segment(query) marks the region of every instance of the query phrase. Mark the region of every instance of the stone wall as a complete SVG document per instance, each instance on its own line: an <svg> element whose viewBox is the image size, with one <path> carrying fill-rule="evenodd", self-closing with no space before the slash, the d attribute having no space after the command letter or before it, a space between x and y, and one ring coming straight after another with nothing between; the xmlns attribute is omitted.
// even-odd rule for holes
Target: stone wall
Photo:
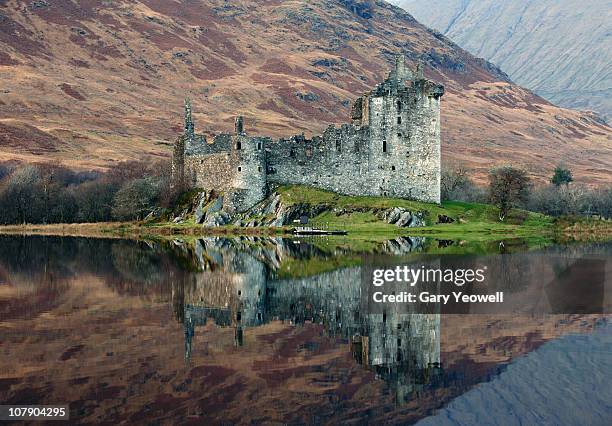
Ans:
<svg viewBox="0 0 612 426"><path fill-rule="evenodd" d="M216 191L226 193L224 209L229 212L241 212L251 207L264 199L267 193L265 145L269 142L269 138L250 137L243 134L234 135L222 134L214 138L213 142L209 144L205 139L196 137L187 144L184 162L184 180L189 187Z"/></svg>
<svg viewBox="0 0 612 426"><path fill-rule="evenodd" d="M307 185L349 195L362 195L365 186L369 186L369 176L368 129L345 125L339 128L332 127L328 128L322 137L316 137L311 140L298 136L288 139L283 139L271 144L267 153L267 164L268 182L278 184L296 184Z"/></svg>

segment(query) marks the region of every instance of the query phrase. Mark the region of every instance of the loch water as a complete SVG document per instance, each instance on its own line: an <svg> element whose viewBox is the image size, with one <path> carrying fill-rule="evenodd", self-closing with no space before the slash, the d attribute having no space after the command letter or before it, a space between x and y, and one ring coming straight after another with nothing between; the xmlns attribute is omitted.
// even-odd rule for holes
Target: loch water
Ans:
<svg viewBox="0 0 612 426"><path fill-rule="evenodd" d="M475 244L405 236L386 241L357 241L340 237L301 239L242 237L155 241L37 236L0 236L0 402L6 405L69 405L71 424L102 423L127 424L556 424L612 424L612 328L609 311L612 244L531 245L520 240ZM423 255L494 259L492 278L515 304L510 311L452 314L440 313L386 314L366 311L363 304L363 261L371 255L407 260ZM590 287L593 275L597 277L596 311L572 312L547 285L537 287L549 272L553 277L586 256L589 260L569 288L577 298ZM535 309L520 310L522 302L538 298ZM547 259L553 254L556 261L551 265L531 259Z"/></svg>

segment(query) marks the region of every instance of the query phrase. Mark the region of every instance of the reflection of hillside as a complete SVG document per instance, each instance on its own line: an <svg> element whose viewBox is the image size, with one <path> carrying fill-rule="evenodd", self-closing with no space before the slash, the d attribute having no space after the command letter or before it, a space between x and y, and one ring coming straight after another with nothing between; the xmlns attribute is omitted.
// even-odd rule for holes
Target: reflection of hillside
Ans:
<svg viewBox="0 0 612 426"><path fill-rule="evenodd" d="M147 245L134 242L90 241L37 239L27 250L6 252L0 260L3 280L13 287L38 290L37 297L9 297L13 315L2 319L3 361L0 371L0 398L8 404L68 402L81 423L176 423L178 418L206 424L231 421L237 424L264 422L283 424L344 423L362 424L413 423L479 383L494 377L506 363L567 332L588 333L597 319L592 316L494 316L470 315L410 316L400 312L366 315L354 298L360 289L349 282L357 277L357 267L339 268L320 274L279 278L274 266L298 257L326 259L340 254L301 243L243 240L204 239L198 245L177 242ZM142 253L148 257L137 269L156 278L124 273L123 267L133 261L118 260L125 249L131 252L129 259ZM20 269L19 256L33 256L45 251L52 254L41 266L27 263ZM191 362L184 363L184 337L191 338ZM253 281L262 285L246 284L256 262L261 266ZM169 321L173 309L180 323ZM67 249L65 258L60 257L62 246ZM74 257L82 247L84 255Z"/></svg>

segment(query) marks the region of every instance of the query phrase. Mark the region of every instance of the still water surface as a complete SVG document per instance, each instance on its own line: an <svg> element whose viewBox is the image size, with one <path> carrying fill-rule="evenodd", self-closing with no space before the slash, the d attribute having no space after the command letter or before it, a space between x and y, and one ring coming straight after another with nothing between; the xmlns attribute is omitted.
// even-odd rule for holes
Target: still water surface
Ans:
<svg viewBox="0 0 612 426"><path fill-rule="evenodd" d="M456 253L471 251L455 242L407 238L356 247L350 241L261 239L208 239L160 243L78 238L0 236L0 400L4 404L70 404L71 423L251 424L274 423L305 424L410 424L422 421L428 424L532 424L611 424L610 385L612 330L606 315L583 314L499 315L402 315L386 318L360 311L360 261L363 250L395 256L409 256L423 252ZM528 250L519 242L501 242L472 249L504 257L506 252ZM609 244L545 248L549 251L610 255ZM538 268L526 269L522 274L535 275Z"/></svg>

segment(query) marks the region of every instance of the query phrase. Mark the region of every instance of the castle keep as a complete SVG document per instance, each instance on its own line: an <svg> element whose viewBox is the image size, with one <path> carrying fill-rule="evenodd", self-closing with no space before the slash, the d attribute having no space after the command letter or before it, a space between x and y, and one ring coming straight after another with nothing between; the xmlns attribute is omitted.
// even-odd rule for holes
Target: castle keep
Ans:
<svg viewBox="0 0 612 426"><path fill-rule="evenodd" d="M236 118L234 134L219 134L210 142L202 135L195 134L190 102L185 103L185 132L176 140L173 156L173 182L185 188L201 188L225 193L223 208L229 212L243 212L267 197L268 184L294 184L307 185L347 195L396 197L440 203L440 99L444 92L443 86L425 79L421 67L414 70L408 68L403 57L398 57L394 68L387 79L355 101L351 111L351 122L338 128L332 125L322 135L308 139L301 135L275 141L267 137L254 137L246 134L242 117Z"/></svg>

